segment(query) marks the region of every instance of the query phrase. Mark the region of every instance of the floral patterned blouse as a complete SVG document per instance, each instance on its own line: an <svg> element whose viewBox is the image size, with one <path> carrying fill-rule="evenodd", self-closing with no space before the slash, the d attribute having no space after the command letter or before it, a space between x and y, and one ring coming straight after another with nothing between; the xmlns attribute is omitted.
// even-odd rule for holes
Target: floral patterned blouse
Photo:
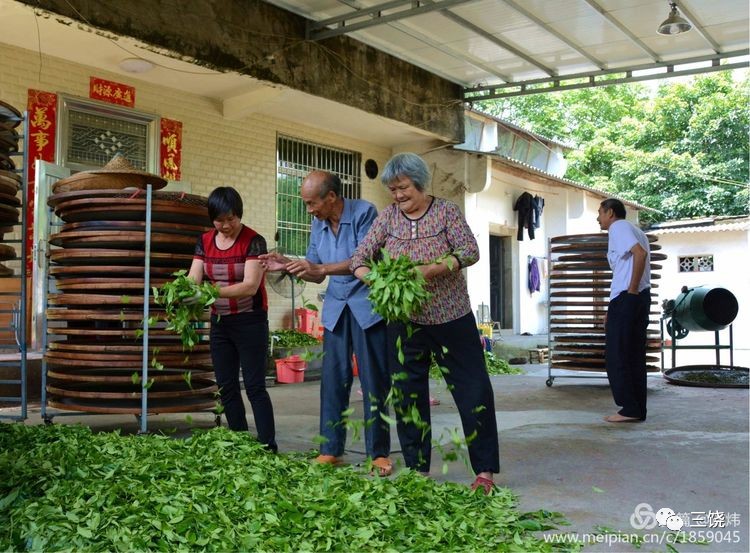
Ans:
<svg viewBox="0 0 750 553"><path fill-rule="evenodd" d="M376 257L383 247L392 256L407 255L413 262L425 264L447 254L453 255L459 260L460 266L447 273L427 281L426 288L432 295L421 311L412 320L418 324L431 325L453 321L469 313L471 308L466 281L460 269L475 264L479 258L477 242L463 215L456 204L447 200L433 197L427 210L419 219L410 219L394 204L387 207L377 217L363 241L359 245L352 256L351 267L352 271Z"/></svg>

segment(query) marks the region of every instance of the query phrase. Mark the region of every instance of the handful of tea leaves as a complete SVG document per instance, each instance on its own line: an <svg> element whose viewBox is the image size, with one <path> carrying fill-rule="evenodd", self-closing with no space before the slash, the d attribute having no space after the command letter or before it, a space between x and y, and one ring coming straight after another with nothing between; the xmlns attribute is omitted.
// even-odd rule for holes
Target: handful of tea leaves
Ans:
<svg viewBox="0 0 750 553"><path fill-rule="evenodd" d="M192 278L188 277L185 269L174 273L175 279L159 287L153 287L153 294L155 303L164 307L164 319L168 324L166 329L175 331L180 336L184 348L191 350L198 343L199 339L194 323L200 320L205 308L215 302L219 295L219 288L208 282L197 284Z"/></svg>
<svg viewBox="0 0 750 553"><path fill-rule="evenodd" d="M411 259L404 255L392 259L386 250L382 250L382 256L380 260L371 262L370 271L365 278L370 286L369 297L374 311L380 315L388 322L407 322L420 311L424 303L430 296L425 287L426 281L422 273L416 269L416 265Z"/></svg>

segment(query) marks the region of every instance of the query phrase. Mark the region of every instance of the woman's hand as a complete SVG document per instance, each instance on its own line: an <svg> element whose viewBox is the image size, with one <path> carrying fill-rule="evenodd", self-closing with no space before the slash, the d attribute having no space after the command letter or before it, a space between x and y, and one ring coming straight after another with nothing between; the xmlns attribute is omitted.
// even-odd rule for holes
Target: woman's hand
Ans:
<svg viewBox="0 0 750 553"><path fill-rule="evenodd" d="M370 273L370 268L365 266L362 266L355 269L354 273L353 273L355 277L364 282L367 284L369 280L365 277Z"/></svg>
<svg viewBox="0 0 750 553"><path fill-rule="evenodd" d="M427 281L448 273L457 271L460 266L456 257L452 255L450 255L436 262L416 266L416 270L420 271Z"/></svg>

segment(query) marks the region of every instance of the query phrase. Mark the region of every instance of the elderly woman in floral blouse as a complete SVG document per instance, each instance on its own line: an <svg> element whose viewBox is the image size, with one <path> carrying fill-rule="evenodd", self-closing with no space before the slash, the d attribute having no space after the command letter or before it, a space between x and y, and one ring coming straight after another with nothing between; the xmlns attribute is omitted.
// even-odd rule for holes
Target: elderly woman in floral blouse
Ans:
<svg viewBox="0 0 750 553"><path fill-rule="evenodd" d="M455 203L428 195L425 189L431 180L429 170L422 158L412 152L395 155L386 165L381 178L395 202L380 213L352 257L351 267L356 277L366 280L368 261L379 256L381 247L394 257L404 254L414 262L425 277L431 297L410 323L417 331L408 334L405 325L392 322L387 330L392 374L405 373L405 378L395 378L393 384L398 391L397 428L406 466L424 473L430 471L431 434L412 422L405 422L403 414L410 413L415 405L423 422L430 423L429 392L429 368L432 354L447 371L444 376L458 408L467 442L471 464L477 476L472 488L480 487L487 493L493 488L493 474L499 473L499 452L493 393L475 320L471 309L466 282L460 270L475 263L479 258L477 243L463 215ZM394 347L398 336L401 340L404 362L400 363Z"/></svg>

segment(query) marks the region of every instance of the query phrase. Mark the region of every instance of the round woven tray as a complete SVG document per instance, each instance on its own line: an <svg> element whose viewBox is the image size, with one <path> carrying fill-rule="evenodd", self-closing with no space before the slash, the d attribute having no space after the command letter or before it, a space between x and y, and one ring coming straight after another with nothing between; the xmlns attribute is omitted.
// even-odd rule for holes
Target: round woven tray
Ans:
<svg viewBox="0 0 750 553"><path fill-rule="evenodd" d="M49 328L48 333L52 335L67 336L81 336L89 338L108 338L139 339L142 334L142 329L104 329L88 327L84 328L79 328L68 326L59 328ZM171 330L149 329L149 337L173 337L175 332ZM200 336L207 336L209 333L209 329L196 329L196 333Z"/></svg>
<svg viewBox="0 0 750 553"><path fill-rule="evenodd" d="M16 167L15 163L7 153L3 151L0 151L0 170L11 171L11 172L15 171Z"/></svg>
<svg viewBox="0 0 750 553"><path fill-rule="evenodd" d="M92 353L54 351L50 349L45 356L48 362L60 366L74 366L115 367L119 368L132 367L140 367L142 363L142 355L138 354L92 352ZM160 363L171 368L203 366L211 366L210 354L205 353L164 353L160 351L154 359ZM149 356L149 363L153 362L153 357Z"/></svg>
<svg viewBox="0 0 750 553"><path fill-rule="evenodd" d="M57 279L55 286L59 290L63 292L90 291L97 293L103 292L116 293L118 292L131 294L143 291L144 283L143 278L111 278L86 277L82 278L69 278ZM169 281L169 279L161 278L151 278L149 285L159 287Z"/></svg>
<svg viewBox="0 0 750 553"><path fill-rule="evenodd" d="M142 396L141 385L113 383L107 389L112 390L120 389L122 391L102 391L99 383L68 383L65 387L56 386L52 384L47 386L48 393L61 397L104 400L108 399L112 400L138 398ZM147 394L150 401L167 398L184 398L192 396L207 396L218 389L212 381L197 378L195 382L191 381L191 388L185 383L166 381L154 382Z"/></svg>
<svg viewBox="0 0 750 553"><path fill-rule="evenodd" d="M0 100L0 123L5 127L14 128L18 126L23 119L21 112L17 110L14 106Z"/></svg>
<svg viewBox="0 0 750 553"><path fill-rule="evenodd" d="M80 265L84 263L88 265L138 265L142 267L145 257L145 251L89 248L65 248L67 249L54 250L50 252L50 258L53 262L64 265ZM150 259L151 266L158 266L162 267L182 264L185 269L189 268L192 261L193 256L184 254L151 252Z"/></svg>
<svg viewBox="0 0 750 553"><path fill-rule="evenodd" d="M62 232L99 230L108 231L145 231L145 221L124 221L94 220L63 224L61 228ZM151 227L152 233L176 234L180 235L191 236L195 239L199 236L212 228L208 226L188 224L152 222Z"/></svg>
<svg viewBox="0 0 750 553"><path fill-rule="evenodd" d="M74 265L70 266L58 265L51 265L48 272L57 279L70 278L101 277L110 276L114 278L140 276L144 276L144 267L136 265L129 266L123 265ZM151 266L150 273L152 278L168 278L173 276L178 271L187 269L190 266L185 266L181 267L173 265L164 267L156 266Z"/></svg>
<svg viewBox="0 0 750 553"><path fill-rule="evenodd" d="M133 199L125 199L114 202L108 200L73 200L59 204L55 212L65 223L74 222L101 220L145 221L146 213L145 200ZM192 220L197 224L206 226L210 224L206 208L198 206L176 204L167 202L152 202L152 221L181 223Z"/></svg>
<svg viewBox="0 0 750 553"><path fill-rule="evenodd" d="M19 190L18 185L15 180L8 177L0 173L0 193L9 196L15 196ZM4 174L8 172L3 171Z"/></svg>
<svg viewBox="0 0 750 553"><path fill-rule="evenodd" d="M134 353L141 354L143 349L143 343L134 343L131 341L102 341L78 340L66 340L62 341L53 341L49 343L48 349L51 351L97 353ZM157 356L161 353L197 354L206 353L210 351L210 345L207 343L196 345L190 353L185 351L181 342L177 341L149 340L149 348L152 353L156 350Z"/></svg>
<svg viewBox="0 0 750 553"><path fill-rule="evenodd" d="M69 231L53 234L49 240L51 244L65 248L116 248L141 250L145 247L146 233L142 231L79 230L81 231ZM157 233L151 232L151 245L152 251L182 253L190 253L194 251L196 241L195 237L172 234Z"/></svg>
<svg viewBox="0 0 750 553"><path fill-rule="evenodd" d="M62 370L52 370L48 371L48 377L61 381L81 382L120 383L132 383L132 370L83 369L82 369L66 369ZM170 369L166 368L158 371L149 371L149 378L153 378L155 382L184 382L185 378L184 374L188 371L191 375L191 383L193 378L198 378L208 380L213 378L213 371L181 369Z"/></svg>
<svg viewBox="0 0 750 553"><path fill-rule="evenodd" d="M145 202L147 193L141 189L125 190L119 189L117 190L87 190L56 193L52 195L48 198L48 206L55 207L65 202L77 200L85 200L89 199L104 202L109 200L109 203L119 204L123 200L140 200ZM207 197L180 192L166 191L152 193L152 202L166 202L184 205L190 205L202 207L207 207Z"/></svg>
<svg viewBox="0 0 750 553"><path fill-rule="evenodd" d="M15 248L11 246L6 244L0 244L0 261L4 261L11 260L16 258L16 253Z"/></svg>
<svg viewBox="0 0 750 553"><path fill-rule="evenodd" d="M113 400L95 400L80 398L75 399L71 398L58 397L51 395L48 399L48 406L57 409L78 411L105 414L127 414L140 415L142 411L140 398L119 401ZM213 412L216 407L216 401L212 395L210 400L202 396L192 397L183 397L168 399L151 399L150 393L147 414L176 413L191 413L201 411Z"/></svg>
<svg viewBox="0 0 750 553"><path fill-rule="evenodd" d="M19 211L17 208L4 205L0 203L0 224L10 224L19 222Z"/></svg>
<svg viewBox="0 0 750 553"><path fill-rule="evenodd" d="M21 207L21 200L14 195L0 192L0 204L2 204L11 207Z"/></svg>

